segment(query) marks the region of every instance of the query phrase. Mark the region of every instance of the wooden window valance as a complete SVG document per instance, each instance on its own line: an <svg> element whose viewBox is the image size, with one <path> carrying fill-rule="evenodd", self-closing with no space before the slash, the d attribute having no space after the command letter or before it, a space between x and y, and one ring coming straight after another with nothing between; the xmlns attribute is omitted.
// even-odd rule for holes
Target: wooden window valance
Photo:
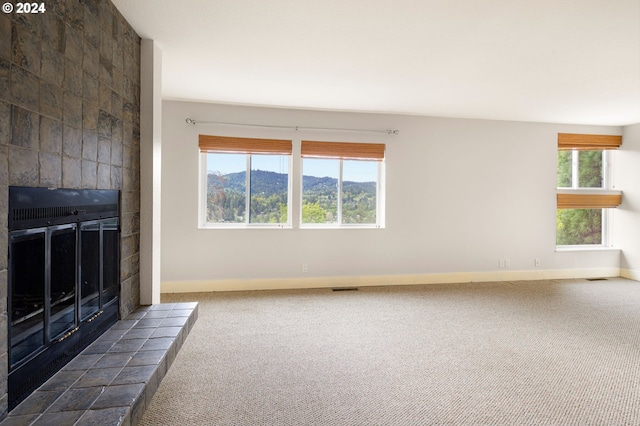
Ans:
<svg viewBox="0 0 640 426"><path fill-rule="evenodd" d="M559 193L557 196L557 209L590 209L613 208L617 207L622 202L622 194L590 194L568 193Z"/></svg>
<svg viewBox="0 0 640 426"><path fill-rule="evenodd" d="M334 142L301 141L301 157L313 157L344 159L358 159L382 161L385 156L385 144L373 143L356 143Z"/></svg>
<svg viewBox="0 0 640 426"><path fill-rule="evenodd" d="M272 154L291 155L292 151L292 141L288 140L248 138L231 137L204 135L199 135L199 148L201 152L212 152L245 153Z"/></svg>
<svg viewBox="0 0 640 426"><path fill-rule="evenodd" d="M565 133L558 133L558 150L569 150L573 149L584 150L599 150L616 149L620 147L622 143L622 136L610 135L575 134Z"/></svg>

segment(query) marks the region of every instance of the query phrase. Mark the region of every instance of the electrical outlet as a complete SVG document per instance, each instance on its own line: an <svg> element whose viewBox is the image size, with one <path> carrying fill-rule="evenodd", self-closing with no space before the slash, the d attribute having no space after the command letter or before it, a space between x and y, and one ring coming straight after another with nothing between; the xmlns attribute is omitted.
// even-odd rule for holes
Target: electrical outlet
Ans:
<svg viewBox="0 0 640 426"><path fill-rule="evenodd" d="M541 262L539 258L535 258L534 261L534 265L537 269L538 268L541 266Z"/></svg>
<svg viewBox="0 0 640 426"><path fill-rule="evenodd" d="M505 268L509 268L511 267L511 263L510 259L506 259L505 262Z"/></svg>
<svg viewBox="0 0 640 426"><path fill-rule="evenodd" d="M301 268L303 273L307 273L308 271L308 264L304 263L303 263Z"/></svg>

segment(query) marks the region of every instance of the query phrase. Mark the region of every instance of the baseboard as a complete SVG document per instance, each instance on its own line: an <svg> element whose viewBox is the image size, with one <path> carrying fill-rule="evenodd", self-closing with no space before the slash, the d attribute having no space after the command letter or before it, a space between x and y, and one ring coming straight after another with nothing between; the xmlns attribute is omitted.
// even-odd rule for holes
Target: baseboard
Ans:
<svg viewBox="0 0 640 426"><path fill-rule="evenodd" d="M636 270L630 269L621 268L620 272L620 276L626 278L634 280L640 281L640 270Z"/></svg>
<svg viewBox="0 0 640 426"><path fill-rule="evenodd" d="M170 293L211 292L220 291L265 290L325 288L349 286L356 286L360 287L369 286L436 284L474 282L512 281L531 280L585 278L616 277L621 276L621 270L617 268L582 268L580 269L503 271L414 274L367 276L309 277L262 279L239 279L188 281L163 281L161 285L161 293ZM635 271L638 278L627 277L634 279L640 279L640 271Z"/></svg>

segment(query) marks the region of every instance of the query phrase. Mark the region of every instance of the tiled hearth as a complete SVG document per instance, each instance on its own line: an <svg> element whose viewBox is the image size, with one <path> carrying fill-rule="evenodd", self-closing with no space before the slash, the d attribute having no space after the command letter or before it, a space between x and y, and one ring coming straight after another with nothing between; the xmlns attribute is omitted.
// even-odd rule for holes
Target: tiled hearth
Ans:
<svg viewBox="0 0 640 426"><path fill-rule="evenodd" d="M0 425L133 425L137 424L181 347L197 318L197 303L172 303L141 307L118 322L13 410Z"/></svg>

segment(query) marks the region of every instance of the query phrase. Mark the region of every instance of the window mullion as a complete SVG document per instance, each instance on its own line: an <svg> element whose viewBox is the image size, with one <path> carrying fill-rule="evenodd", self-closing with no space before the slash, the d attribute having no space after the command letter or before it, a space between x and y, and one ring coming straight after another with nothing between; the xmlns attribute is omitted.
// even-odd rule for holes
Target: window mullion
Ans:
<svg viewBox="0 0 640 426"><path fill-rule="evenodd" d="M609 231L608 233L609 227L609 221L608 223L609 218L608 209L604 208L602 209L601 224L602 222L601 229L601 244L605 246L609 246Z"/></svg>
<svg viewBox="0 0 640 426"><path fill-rule="evenodd" d="M602 183L601 187L604 189L611 189L610 184L610 177L611 177L609 173L610 168L609 167L609 158L608 151L606 150L602 150Z"/></svg>
<svg viewBox="0 0 640 426"><path fill-rule="evenodd" d="M382 203L383 205L382 195L384 192L382 189L382 184L383 180L382 175L382 161L379 161L377 165L377 172L376 195L376 226L379 227L382 222L380 215L382 211Z"/></svg>
<svg viewBox="0 0 640 426"><path fill-rule="evenodd" d="M579 151L574 149L573 151L572 149L572 188L577 190L580 186L579 185Z"/></svg>

